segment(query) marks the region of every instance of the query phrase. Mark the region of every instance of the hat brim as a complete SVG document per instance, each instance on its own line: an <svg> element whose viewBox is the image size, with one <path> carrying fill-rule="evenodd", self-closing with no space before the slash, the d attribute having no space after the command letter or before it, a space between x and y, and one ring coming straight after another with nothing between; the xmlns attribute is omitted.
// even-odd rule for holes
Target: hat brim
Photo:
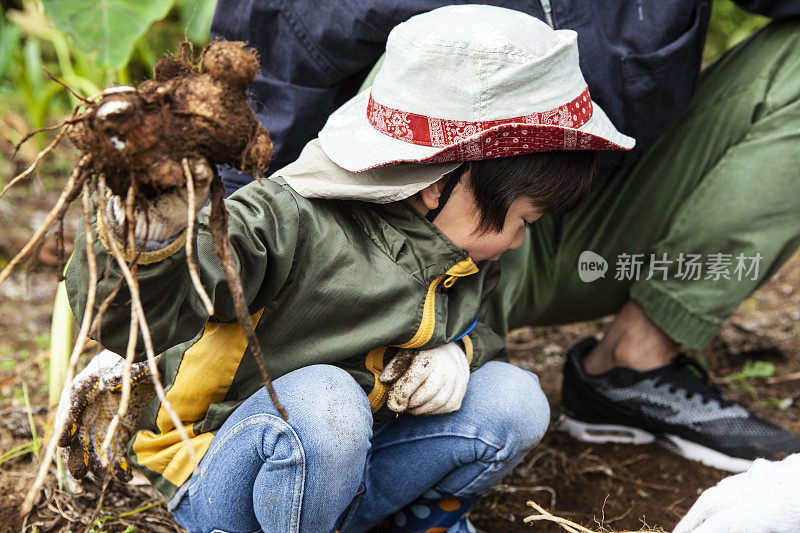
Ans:
<svg viewBox="0 0 800 533"><path fill-rule="evenodd" d="M446 147L432 147L405 142L380 132L369 123L367 116L367 105L370 93L368 88L357 95L338 109L332 114L319 134L320 143L327 156L340 167L351 172L360 172L379 167L401 163L438 163L452 161L468 161L554 150L630 150L635 144L635 140L617 131L600 106L593 102L593 113L591 118L579 128L537 124L505 124L484 130Z"/></svg>

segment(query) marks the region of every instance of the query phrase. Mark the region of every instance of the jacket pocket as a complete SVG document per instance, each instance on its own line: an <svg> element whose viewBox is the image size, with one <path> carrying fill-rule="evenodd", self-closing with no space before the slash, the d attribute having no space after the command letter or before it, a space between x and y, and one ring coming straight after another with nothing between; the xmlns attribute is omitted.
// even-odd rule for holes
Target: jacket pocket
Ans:
<svg viewBox="0 0 800 533"><path fill-rule="evenodd" d="M663 131L668 124L686 104L695 90L708 18L709 5L701 4L696 8L689 28L668 44L654 51L639 55L629 54L621 58L621 72L623 77L624 111L627 128L637 141L637 151L648 148Z"/></svg>

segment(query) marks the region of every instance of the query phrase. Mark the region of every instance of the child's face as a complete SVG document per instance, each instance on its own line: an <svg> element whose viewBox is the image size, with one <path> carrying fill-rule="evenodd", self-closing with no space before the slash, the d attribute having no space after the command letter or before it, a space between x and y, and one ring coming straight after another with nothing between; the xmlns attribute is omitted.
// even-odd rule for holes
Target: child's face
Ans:
<svg viewBox="0 0 800 533"><path fill-rule="evenodd" d="M479 219L479 212L473 193L461 181L455 188L451 196L437 217L434 223L452 242L467 252L474 261L497 260L503 252L521 246L524 240L526 224L532 223L543 215L530 198L522 197L514 201L508 211L502 231L498 232L493 230L485 233L478 231Z"/></svg>

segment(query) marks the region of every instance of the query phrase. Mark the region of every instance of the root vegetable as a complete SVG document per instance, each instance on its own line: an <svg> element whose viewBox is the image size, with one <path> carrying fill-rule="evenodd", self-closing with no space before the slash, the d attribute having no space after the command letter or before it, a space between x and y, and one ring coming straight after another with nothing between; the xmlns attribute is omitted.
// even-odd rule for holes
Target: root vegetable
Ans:
<svg viewBox="0 0 800 533"><path fill-rule="evenodd" d="M206 47L198 59L184 46L175 54L157 61L154 80L147 80L136 86L112 87L86 99L70 90L80 101L66 121L49 129L59 130L55 138L24 172L13 179L0 193L0 197L12 186L31 175L40 161L67 135L82 153L58 201L34 236L0 274L0 284L37 247L54 224L60 223L71 201L84 190L84 218L88 225L89 193L95 193L100 207L97 216L106 218L106 188L125 202L125 220L120 232L121 246L111 239L109 252L116 260L124 278L101 304L93 318L96 278L90 234L87 226L87 252L91 266L90 290L78 344L73 352L61 401L69 401L69 384L81 345L89 333L99 331L100 317L124 282L131 295L131 340L126 351L128 375L137 336L142 336L155 391L180 436L195 467L197 462L182 421L167 401L155 362L155 355L138 289L134 228L145 207L168 195L185 194L188 199L187 219L190 233L194 228L196 182L189 162L205 161L211 166L225 164L253 174L258 179L267 168L273 150L269 133L258 124L248 104L246 90L254 78L259 64L257 54L240 42L215 41ZM283 418L289 418L273 390L262 351L249 316L239 273L232 256L227 231L227 213L223 201L223 185L215 171L211 182L212 208L209 224L217 255L225 273L237 316L270 396ZM212 302L202 285L193 260L192 233L186 243L187 261L192 281L209 315L214 313ZM56 440L51 439L37 479L26 500L24 510L29 511L51 462ZM114 428L124 413L128 401L123 401L105 438L103 448L107 450ZM123 248L134 258L129 265L123 256ZM150 219L141 219L140 224L149 225Z"/></svg>

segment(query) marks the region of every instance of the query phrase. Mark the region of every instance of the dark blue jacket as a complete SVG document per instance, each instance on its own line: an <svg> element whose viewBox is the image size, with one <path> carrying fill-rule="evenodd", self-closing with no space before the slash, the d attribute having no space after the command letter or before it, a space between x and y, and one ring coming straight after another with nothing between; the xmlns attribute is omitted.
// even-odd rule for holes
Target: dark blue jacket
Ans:
<svg viewBox="0 0 800 533"><path fill-rule="evenodd" d="M212 36L249 42L261 52L261 72L251 88L259 120L271 133L276 148L271 168L275 170L295 160L304 144L316 136L330 114L353 96L384 49L389 30L412 16L447 4L468 3L494 4L522 11L547 21L545 9L551 8L550 17L555 29L571 28L579 33L580 64L593 98L601 105L619 130L636 138L638 147L629 154L607 154L601 165L605 169L634 161L648 148L694 93L711 9L711 0L482 0L478 2L443 0L219 0L211 29ZM745 9L774 18L800 14L800 0L736 0ZM250 180L249 176L222 173L229 190Z"/></svg>

